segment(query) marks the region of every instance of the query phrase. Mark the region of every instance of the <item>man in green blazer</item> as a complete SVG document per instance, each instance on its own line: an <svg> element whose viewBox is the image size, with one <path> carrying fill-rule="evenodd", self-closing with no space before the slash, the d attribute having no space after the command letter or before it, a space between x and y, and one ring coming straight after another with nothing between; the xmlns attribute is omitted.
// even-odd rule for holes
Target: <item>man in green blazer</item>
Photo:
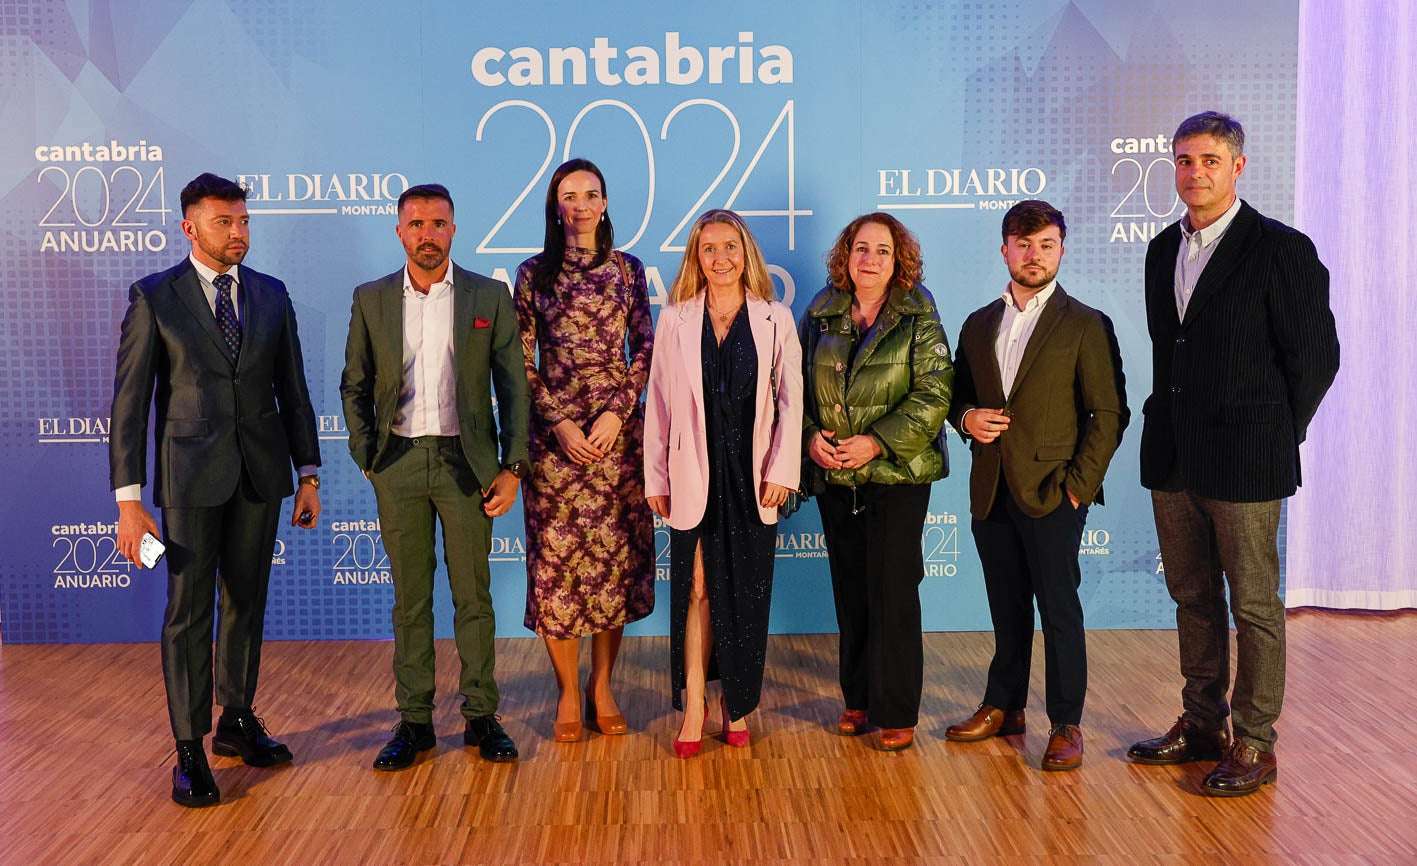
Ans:
<svg viewBox="0 0 1417 866"><path fill-rule="evenodd" d="M395 589L393 618L396 697L401 720L374 762L375 769L396 770L412 766L418 754L437 745L432 723L434 692L433 593L435 520L441 524L454 609L455 640L460 658L466 744L491 761L516 761L517 749L496 718L499 695L494 678L494 623L488 562L492 520L511 509L527 464L529 391L511 296L505 285L456 266L448 257L455 231L453 201L443 185L412 186L399 197L397 234L408 256L405 268L355 289L341 387L351 455L373 485ZM496 391L498 422L493 421L492 391Z"/></svg>
<svg viewBox="0 0 1417 866"><path fill-rule="evenodd" d="M996 645L982 704L971 719L946 729L947 739L966 742L1023 732L1036 600L1044 634L1046 703L1051 729L1042 764L1043 770L1071 770L1081 765L1083 751L1080 724L1086 690L1086 657L1078 549L1089 503L1102 503L1102 479L1129 420L1120 354L1111 322L1105 315L1067 295L1056 281L1066 230L1063 214L1044 201L1020 201L1004 215L1002 252L1012 278L1002 297L971 314L961 330L955 361L955 396L949 420L971 443L973 463L970 480L972 529L983 568Z"/></svg>

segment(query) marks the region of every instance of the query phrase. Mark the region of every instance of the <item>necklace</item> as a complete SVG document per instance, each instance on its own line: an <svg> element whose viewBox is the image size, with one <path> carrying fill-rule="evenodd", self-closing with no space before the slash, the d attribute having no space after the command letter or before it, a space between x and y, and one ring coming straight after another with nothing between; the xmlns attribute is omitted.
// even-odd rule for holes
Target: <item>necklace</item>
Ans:
<svg viewBox="0 0 1417 866"><path fill-rule="evenodd" d="M705 305L714 318L718 320L720 324L726 324L737 314L743 303L742 299L729 310L723 311L716 309L705 300Z"/></svg>

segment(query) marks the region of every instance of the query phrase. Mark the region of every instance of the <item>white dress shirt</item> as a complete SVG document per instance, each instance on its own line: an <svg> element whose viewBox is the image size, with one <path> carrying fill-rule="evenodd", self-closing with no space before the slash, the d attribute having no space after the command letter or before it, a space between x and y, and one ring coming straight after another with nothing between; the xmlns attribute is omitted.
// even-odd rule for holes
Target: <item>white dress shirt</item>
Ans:
<svg viewBox="0 0 1417 866"><path fill-rule="evenodd" d="M405 265L403 296L403 375L398 405L390 428L394 434L409 438L425 436L456 436L459 432L456 404L456 382L453 339L453 268L450 260L444 279L431 285L427 294L414 289Z"/></svg>
<svg viewBox="0 0 1417 866"><path fill-rule="evenodd" d="M1241 201L1237 196L1230 208L1217 220L1199 231L1190 230L1189 216L1184 216L1178 223L1183 236L1178 252L1174 281L1174 289L1179 320L1184 320L1186 310L1203 270L1241 207Z"/></svg>
<svg viewBox="0 0 1417 866"><path fill-rule="evenodd" d="M1003 291L1004 310L996 340L995 351L1005 397L1010 396L1025 351L1042 311L1056 288L1056 280L1049 283L1026 303L1022 309L1018 309L1011 291L1012 283Z"/></svg>

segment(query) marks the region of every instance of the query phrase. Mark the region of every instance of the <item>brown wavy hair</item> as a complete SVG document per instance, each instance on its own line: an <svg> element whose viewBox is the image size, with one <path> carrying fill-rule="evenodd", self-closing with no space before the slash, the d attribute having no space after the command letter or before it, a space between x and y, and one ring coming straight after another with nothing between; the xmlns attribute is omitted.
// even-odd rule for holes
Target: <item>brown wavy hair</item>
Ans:
<svg viewBox="0 0 1417 866"><path fill-rule="evenodd" d="M867 223L876 223L885 226L891 234L894 251L894 268L889 289L909 290L923 281L924 271L920 244L914 234L892 215L882 212L874 212L856 217L840 233L826 257L830 284L841 291L854 292L854 286L850 278L848 266L851 247L857 233Z"/></svg>
<svg viewBox="0 0 1417 866"><path fill-rule="evenodd" d="M679 271L671 287L669 300L671 304L678 304L691 299L706 288L707 280L699 263L698 248L700 236L705 226L716 223L728 225L738 232L743 243L744 265L741 281L746 293L768 301L775 300L775 288L759 246L742 217L730 210L711 209L697 218L689 234Z"/></svg>

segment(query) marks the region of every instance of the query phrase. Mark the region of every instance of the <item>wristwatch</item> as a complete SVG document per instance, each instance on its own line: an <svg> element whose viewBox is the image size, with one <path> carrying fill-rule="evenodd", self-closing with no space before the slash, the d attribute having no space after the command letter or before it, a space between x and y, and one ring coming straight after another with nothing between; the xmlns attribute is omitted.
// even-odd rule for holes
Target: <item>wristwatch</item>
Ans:
<svg viewBox="0 0 1417 866"><path fill-rule="evenodd" d="M320 487L320 477L317 475L306 475L300 477L298 483L301 485L308 485L314 487L317 491Z"/></svg>
<svg viewBox="0 0 1417 866"><path fill-rule="evenodd" d="M510 472L519 480L525 479L529 475L530 469L529 464L523 460L519 460L515 462L501 467Z"/></svg>

